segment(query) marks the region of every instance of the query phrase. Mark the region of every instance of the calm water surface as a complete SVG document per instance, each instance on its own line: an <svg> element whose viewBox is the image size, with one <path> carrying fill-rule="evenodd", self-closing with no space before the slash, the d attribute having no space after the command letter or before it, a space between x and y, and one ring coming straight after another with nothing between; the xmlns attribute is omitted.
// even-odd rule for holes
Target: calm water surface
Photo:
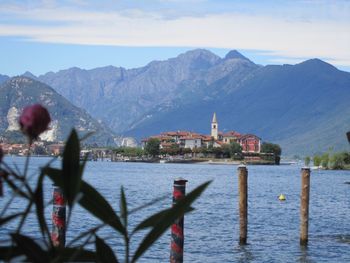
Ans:
<svg viewBox="0 0 350 263"><path fill-rule="evenodd" d="M185 247L184 258L185 262L350 262L350 185L343 183L350 181L350 171L312 171L311 180L309 243L307 249L300 249L299 241L300 166L248 166L249 198L249 209L248 246L239 246L237 166L232 165L180 164L153 164L131 163L89 162L83 177L101 192L117 211L119 210L119 194L122 184L125 188L129 208L133 209L159 196L168 195L166 199L150 207L132 214L130 220L131 228L152 213L171 206L172 181L180 176L188 180L187 192L209 179L214 181L194 205L197 210L185 216ZM141 258L140 262L169 262L170 230ZM99 222L77 206L67 234L68 242L80 232ZM117 252L122 260L122 239L107 228L99 232ZM26 225L26 234L39 237L36 219L32 217ZM48 158L32 158L30 172L35 173L39 166L47 162ZM6 157L8 163L16 163L21 170L25 158ZM45 196L48 201L52 193L51 182L46 181ZM134 251L143 234L133 237L132 251ZM278 196L282 192L288 199L284 202L278 201ZM16 202L12 212L24 206L21 202ZM4 229L0 229L1 236L13 227L9 225ZM1 207L10 193L5 191L5 198L0 200ZM51 206L46 209L47 217L50 218Z"/></svg>

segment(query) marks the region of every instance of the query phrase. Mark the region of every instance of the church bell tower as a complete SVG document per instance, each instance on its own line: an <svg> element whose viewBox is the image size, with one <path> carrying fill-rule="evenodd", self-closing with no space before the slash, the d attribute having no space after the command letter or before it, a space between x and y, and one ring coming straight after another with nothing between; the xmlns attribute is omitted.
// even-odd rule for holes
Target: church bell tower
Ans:
<svg viewBox="0 0 350 263"><path fill-rule="evenodd" d="M218 140L218 125L216 115L216 114L214 111L213 118L211 124L211 136L215 139L213 140Z"/></svg>

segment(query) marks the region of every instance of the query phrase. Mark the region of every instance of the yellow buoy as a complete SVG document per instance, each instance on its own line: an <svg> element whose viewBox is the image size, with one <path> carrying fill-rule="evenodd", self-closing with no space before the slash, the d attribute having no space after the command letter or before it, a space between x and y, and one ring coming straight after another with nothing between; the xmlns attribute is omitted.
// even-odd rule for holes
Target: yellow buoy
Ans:
<svg viewBox="0 0 350 263"><path fill-rule="evenodd" d="M280 194L278 199L281 201L285 201L286 199L285 195L284 194Z"/></svg>

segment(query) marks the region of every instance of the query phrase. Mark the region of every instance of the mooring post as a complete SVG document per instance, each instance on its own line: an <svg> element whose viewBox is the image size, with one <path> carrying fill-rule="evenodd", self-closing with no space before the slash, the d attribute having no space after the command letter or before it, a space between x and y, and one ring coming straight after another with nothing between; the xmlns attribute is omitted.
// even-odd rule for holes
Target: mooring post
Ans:
<svg viewBox="0 0 350 263"><path fill-rule="evenodd" d="M173 263L182 263L183 261L184 238L184 218L183 216L179 218L172 224L171 229L171 243L170 262ZM181 199L185 196L185 194L186 184L187 180L180 178L174 180L173 191L173 205L174 205Z"/></svg>
<svg viewBox="0 0 350 263"><path fill-rule="evenodd" d="M301 197L300 218L300 245L305 246L307 245L308 241L308 233L309 211L309 205L310 183L310 168L303 167L301 170Z"/></svg>
<svg viewBox="0 0 350 263"><path fill-rule="evenodd" d="M238 168L238 174L239 196L239 206L240 228L240 234L239 245L243 245L247 244L247 239L248 217L248 187L247 183L248 171L245 165L239 165Z"/></svg>
<svg viewBox="0 0 350 263"><path fill-rule="evenodd" d="M66 201L64 197L63 192L61 188L55 185L53 185L53 203L52 224L52 229L51 238L52 242L55 247L63 247L65 246L66 224Z"/></svg>

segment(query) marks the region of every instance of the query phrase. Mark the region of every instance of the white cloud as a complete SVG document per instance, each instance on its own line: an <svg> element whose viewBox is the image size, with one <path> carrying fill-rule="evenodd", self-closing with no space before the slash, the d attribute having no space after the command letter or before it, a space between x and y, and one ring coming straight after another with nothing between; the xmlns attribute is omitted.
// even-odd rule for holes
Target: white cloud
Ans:
<svg viewBox="0 0 350 263"><path fill-rule="evenodd" d="M308 58L319 57L340 66L350 66L350 45L349 20L332 20L311 18L305 19L295 19L257 15L239 14L235 13L211 14L200 16L180 16L176 18L169 19L158 13L144 12L140 10L114 11L89 11L81 9L77 10L70 8L40 8L28 10L17 7L8 7L0 7L0 15L12 16L13 19L4 23L0 22L0 36L17 36L24 37L31 41L91 45L140 46L193 47L201 47L260 50L270 51L279 61L286 60L298 60L298 58Z"/></svg>

